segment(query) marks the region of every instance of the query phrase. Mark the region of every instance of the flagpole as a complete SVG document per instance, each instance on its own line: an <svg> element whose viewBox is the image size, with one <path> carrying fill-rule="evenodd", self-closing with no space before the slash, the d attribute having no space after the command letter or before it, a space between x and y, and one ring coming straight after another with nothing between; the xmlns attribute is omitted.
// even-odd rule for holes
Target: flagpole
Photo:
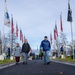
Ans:
<svg viewBox="0 0 75 75"><path fill-rule="evenodd" d="M11 35L11 44L10 42L11 46L11 51L12 53L13 48L13 39L12 28L12 21L13 17L12 19L13 15L11 13L11 27L10 25L11 33L10 31ZM10 53L10 54L11 54L11 53Z"/></svg>
<svg viewBox="0 0 75 75"><path fill-rule="evenodd" d="M73 45L74 47L73 42L73 31L72 26L72 22L70 22L71 28L71 40L72 44L73 56L73 61L74 59L74 48Z"/></svg>
<svg viewBox="0 0 75 75"><path fill-rule="evenodd" d="M3 55L4 47L4 26L3 24L3 29L2 40L2 53ZM5 1L6 3L6 0Z"/></svg>
<svg viewBox="0 0 75 75"><path fill-rule="evenodd" d="M3 55L4 47L4 26L3 24L3 29L2 40L2 53ZM5 1L6 3L6 0Z"/></svg>
<svg viewBox="0 0 75 75"><path fill-rule="evenodd" d="M70 22L71 28L71 39L72 45L71 43L72 47L73 55L73 61L74 59L74 53L73 40L73 35L72 24L72 20L73 22L72 17L72 12L70 6L70 0L68 0L68 14L67 21Z"/></svg>
<svg viewBox="0 0 75 75"><path fill-rule="evenodd" d="M3 30L2 41L2 53L3 55L4 47L4 24L3 26Z"/></svg>

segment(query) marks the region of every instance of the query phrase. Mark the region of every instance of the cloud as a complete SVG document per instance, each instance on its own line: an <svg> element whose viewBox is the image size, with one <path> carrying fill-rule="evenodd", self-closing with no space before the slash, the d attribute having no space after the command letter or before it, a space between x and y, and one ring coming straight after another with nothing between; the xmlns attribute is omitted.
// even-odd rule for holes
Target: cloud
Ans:
<svg viewBox="0 0 75 75"><path fill-rule="evenodd" d="M53 33L54 33L53 31L55 24L55 19L57 22L58 31L60 34L60 12L62 12L62 16L63 26L64 32L67 36L68 42L70 38L71 39L70 33L71 35L71 30L70 23L67 22L67 18L68 6L68 1L66 0L55 0L57 1L53 0L18 0L20 1L16 0L15 1L11 0L8 0L7 3L8 10L10 15L13 14L14 22L15 27L17 25L15 25L17 20L19 28L19 29L21 28L23 32L23 33L29 41L30 45L31 43L32 48L36 48L37 45L40 45L40 43L43 39L44 36L47 35L49 39L50 33L51 32L52 32L52 36L54 36ZM69 1L71 2L71 6L73 14L72 16L73 16L73 24L72 22L74 38L75 40L75 21L74 23L75 18L74 16L75 16L74 12L75 13L74 3L75 1L73 0ZM4 6L3 1L0 1L1 9L1 13L0 17L1 17L0 21L1 25L3 25L3 16L2 16L4 12L4 10L3 12ZM2 30L2 26L1 27L0 29Z"/></svg>

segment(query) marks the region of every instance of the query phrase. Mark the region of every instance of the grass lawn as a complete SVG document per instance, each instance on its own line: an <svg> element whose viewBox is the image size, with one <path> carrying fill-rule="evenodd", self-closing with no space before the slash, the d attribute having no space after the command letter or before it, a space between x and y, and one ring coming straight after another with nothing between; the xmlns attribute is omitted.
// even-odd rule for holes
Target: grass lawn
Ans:
<svg viewBox="0 0 75 75"><path fill-rule="evenodd" d="M2 60L4 61L0 60L0 64L5 64L15 62L15 60L6 59Z"/></svg>
<svg viewBox="0 0 75 75"><path fill-rule="evenodd" d="M67 56L69 57L66 57L62 59L59 57L53 60L57 60L65 62L75 62L75 58L74 60L70 57L72 56Z"/></svg>

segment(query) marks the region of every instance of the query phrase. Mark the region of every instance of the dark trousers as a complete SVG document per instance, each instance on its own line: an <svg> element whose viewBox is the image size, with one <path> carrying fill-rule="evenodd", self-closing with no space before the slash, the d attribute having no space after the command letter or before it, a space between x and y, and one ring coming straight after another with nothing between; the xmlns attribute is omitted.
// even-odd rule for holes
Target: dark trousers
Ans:
<svg viewBox="0 0 75 75"><path fill-rule="evenodd" d="M16 63L17 62L19 62L20 61L20 57L15 56Z"/></svg>

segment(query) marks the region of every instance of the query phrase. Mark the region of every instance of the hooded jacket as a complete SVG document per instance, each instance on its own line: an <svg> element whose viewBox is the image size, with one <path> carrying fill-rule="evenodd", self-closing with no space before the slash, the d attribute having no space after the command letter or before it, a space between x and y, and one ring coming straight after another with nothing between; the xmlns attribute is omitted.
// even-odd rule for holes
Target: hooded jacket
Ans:
<svg viewBox="0 0 75 75"><path fill-rule="evenodd" d="M49 51L51 47L50 44L51 43L47 40L43 40L41 43L41 47L43 48L43 51Z"/></svg>

